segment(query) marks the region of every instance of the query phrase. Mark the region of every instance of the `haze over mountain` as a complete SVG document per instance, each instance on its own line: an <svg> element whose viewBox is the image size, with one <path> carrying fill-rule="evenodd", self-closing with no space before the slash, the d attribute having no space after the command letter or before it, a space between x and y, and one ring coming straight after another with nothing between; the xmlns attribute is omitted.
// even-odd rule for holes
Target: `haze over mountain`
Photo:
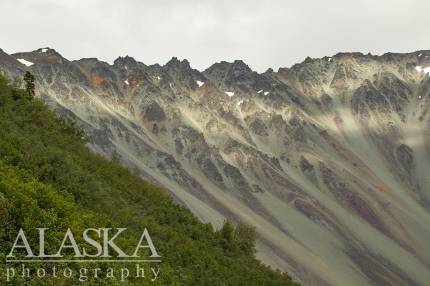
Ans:
<svg viewBox="0 0 430 286"><path fill-rule="evenodd" d="M0 69L10 78L29 70L37 77L37 95L60 114L73 117L88 134L91 149L107 157L120 155L120 161L145 178L161 186L177 200L185 205L203 221L219 225L225 217L255 226L258 233L258 256L266 263L291 273L305 285L426 285L430 279L430 128L430 51L375 56L358 53L344 53L318 59L307 58L304 62L276 71L254 72L242 61L216 63L203 72L191 68L188 61L173 58L165 65L145 65L128 56L119 58L111 65L93 58L69 61L52 49L46 48L31 52L9 55L0 51Z"/></svg>

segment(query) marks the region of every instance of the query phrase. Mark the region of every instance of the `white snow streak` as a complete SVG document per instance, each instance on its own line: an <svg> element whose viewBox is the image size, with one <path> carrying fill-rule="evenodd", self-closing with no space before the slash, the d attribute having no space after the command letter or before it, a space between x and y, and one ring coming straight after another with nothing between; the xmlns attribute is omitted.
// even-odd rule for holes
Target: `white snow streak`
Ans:
<svg viewBox="0 0 430 286"><path fill-rule="evenodd" d="M204 84L204 82L197 80L196 82L199 87L203 86Z"/></svg>
<svg viewBox="0 0 430 286"><path fill-rule="evenodd" d="M226 94L230 97L234 96L234 92L230 92L228 91L224 93Z"/></svg>
<svg viewBox="0 0 430 286"><path fill-rule="evenodd" d="M430 67L423 68L422 66L416 66L415 69L419 72L423 72L430 75Z"/></svg>
<svg viewBox="0 0 430 286"><path fill-rule="evenodd" d="M34 64L34 63L31 62L24 59L17 59L19 62L27 66L28 67Z"/></svg>

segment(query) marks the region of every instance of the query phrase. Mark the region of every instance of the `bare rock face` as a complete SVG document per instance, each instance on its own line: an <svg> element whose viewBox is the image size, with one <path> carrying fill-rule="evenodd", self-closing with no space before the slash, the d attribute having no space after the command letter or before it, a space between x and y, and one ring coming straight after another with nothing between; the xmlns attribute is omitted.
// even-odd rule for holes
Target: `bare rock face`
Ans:
<svg viewBox="0 0 430 286"><path fill-rule="evenodd" d="M263 121L261 119L257 118L250 124L249 128L252 132L260 136L268 136L267 128Z"/></svg>
<svg viewBox="0 0 430 286"><path fill-rule="evenodd" d="M164 111L160 105L156 102L154 102L145 108L143 117L144 117L145 120L150 121L161 121L165 120L166 117Z"/></svg>
<svg viewBox="0 0 430 286"><path fill-rule="evenodd" d="M1 48L0 51L0 70L3 74L11 79L15 76L19 75L25 71L25 65L14 58L5 53ZM28 63L31 64L31 62Z"/></svg>
<svg viewBox="0 0 430 286"><path fill-rule="evenodd" d="M0 50L0 70L9 77L20 75L27 69L36 75L38 96L60 114L73 118L88 133L91 148L109 158L115 149L121 156L121 162L139 172L143 177L160 185L179 202L191 209L201 220L219 226L226 217L255 226L258 234L258 255L263 262L282 270L287 270L305 285L391 285L428 285L430 278L430 79L426 68L430 66L430 51L423 51L407 54L365 55L358 53L343 53L319 59L307 58L304 62L278 71L254 72L242 61L216 63L203 72L192 69L188 61L174 58L165 65L146 65L128 57L118 58L112 66L93 58L70 62L52 49L41 49L32 52L8 55ZM24 66L22 59L33 64Z"/></svg>
<svg viewBox="0 0 430 286"><path fill-rule="evenodd" d="M413 154L413 150L408 146L403 144L397 147L397 155L399 162L403 167L406 170L412 170L413 166L413 160L414 162Z"/></svg>

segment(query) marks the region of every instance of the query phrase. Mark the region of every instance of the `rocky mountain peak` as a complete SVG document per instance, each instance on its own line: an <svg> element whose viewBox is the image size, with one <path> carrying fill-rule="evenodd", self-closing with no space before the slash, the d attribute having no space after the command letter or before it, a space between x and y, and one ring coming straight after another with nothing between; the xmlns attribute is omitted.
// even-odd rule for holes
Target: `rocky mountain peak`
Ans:
<svg viewBox="0 0 430 286"><path fill-rule="evenodd" d="M163 72L169 75L169 77L182 86L182 88L185 88L189 90L198 87L197 81L203 82L204 77L202 75L198 70L193 69L190 65L189 61L186 59L180 60L176 57L174 57L166 63L162 68ZM180 87L178 85L176 91L179 91Z"/></svg>
<svg viewBox="0 0 430 286"><path fill-rule="evenodd" d="M233 62L229 62L223 61L214 64L204 71L203 73L206 77L210 78L217 83L226 85L231 86L245 82L251 83L253 80L253 78L257 73L251 70L249 66L241 60L236 60Z"/></svg>
<svg viewBox="0 0 430 286"><path fill-rule="evenodd" d="M254 73L248 65L246 64L241 60L235 60L232 64L228 73L227 77L232 80L240 81L244 80L248 78L250 74Z"/></svg>
<svg viewBox="0 0 430 286"><path fill-rule="evenodd" d="M39 53L43 53L50 54L57 53L56 50L48 47L44 47L46 48L40 48L35 51L35 52Z"/></svg>
<svg viewBox="0 0 430 286"><path fill-rule="evenodd" d="M220 76L218 75L223 75L227 72L231 65L231 63L224 61L220 61L222 62L215 63L213 64L203 72L205 74L211 77L215 77L216 78Z"/></svg>
<svg viewBox="0 0 430 286"><path fill-rule="evenodd" d="M231 68L236 71L247 72L252 72L251 68L242 60L236 60L232 63Z"/></svg>
<svg viewBox="0 0 430 286"><path fill-rule="evenodd" d="M22 59L28 62L26 65L30 66L30 63L39 64L62 64L70 61L66 59L59 53L54 49L50 48L46 47L48 48L40 48L31 52L24 52L12 54L12 56L16 58L17 59Z"/></svg>
<svg viewBox="0 0 430 286"><path fill-rule="evenodd" d="M101 61L97 58L84 58L74 61L73 62L81 66L83 66L91 68L103 67L106 68L111 68L111 64L110 66L107 62Z"/></svg>
<svg viewBox="0 0 430 286"><path fill-rule="evenodd" d="M88 63L96 63L100 62L98 58L91 57L93 58L83 58L75 61L75 62Z"/></svg>
<svg viewBox="0 0 430 286"><path fill-rule="evenodd" d="M114 67L127 69L130 68L136 68L138 65L138 63L134 58L127 55L124 57L118 57L118 58L114 60Z"/></svg>
<svg viewBox="0 0 430 286"><path fill-rule="evenodd" d="M173 71L173 70L185 72L187 71L191 71L192 69L190 65L190 62L186 59L180 60L176 57L172 57L164 66L165 69Z"/></svg>

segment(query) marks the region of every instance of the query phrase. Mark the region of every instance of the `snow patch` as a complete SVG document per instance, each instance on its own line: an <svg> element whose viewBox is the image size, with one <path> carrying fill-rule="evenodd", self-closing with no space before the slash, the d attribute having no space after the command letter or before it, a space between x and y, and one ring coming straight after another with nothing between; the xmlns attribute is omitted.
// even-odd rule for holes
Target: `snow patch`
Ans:
<svg viewBox="0 0 430 286"><path fill-rule="evenodd" d="M422 53L421 53L417 56L420 57L422 56Z"/></svg>
<svg viewBox="0 0 430 286"><path fill-rule="evenodd" d="M329 57L328 60L330 63L332 61L332 57Z"/></svg>
<svg viewBox="0 0 430 286"><path fill-rule="evenodd" d="M426 67L424 68L421 66L416 66L415 69L419 72L423 72L430 75L430 67Z"/></svg>
<svg viewBox="0 0 430 286"><path fill-rule="evenodd" d="M237 106L239 106L243 104L244 100L240 100L237 104Z"/></svg>
<svg viewBox="0 0 430 286"><path fill-rule="evenodd" d="M234 96L234 92L230 92L228 91L224 93L226 94L230 97Z"/></svg>
<svg viewBox="0 0 430 286"><path fill-rule="evenodd" d="M160 76L156 76L155 79L160 80L161 80L161 77Z"/></svg>
<svg viewBox="0 0 430 286"><path fill-rule="evenodd" d="M124 82L126 85L129 85L129 82L127 78Z"/></svg>
<svg viewBox="0 0 430 286"><path fill-rule="evenodd" d="M204 82L197 80L196 82L199 87L203 86L204 84Z"/></svg>
<svg viewBox="0 0 430 286"><path fill-rule="evenodd" d="M42 50L41 48L41 53L44 53L48 51L48 48L43 48Z"/></svg>
<svg viewBox="0 0 430 286"><path fill-rule="evenodd" d="M31 62L24 59L17 59L18 61L28 67L33 65L34 63Z"/></svg>
<svg viewBox="0 0 430 286"><path fill-rule="evenodd" d="M267 95L271 93L267 91L263 93L266 97Z"/></svg>
<svg viewBox="0 0 430 286"><path fill-rule="evenodd" d="M256 93L260 93L264 91L263 90L260 90Z"/></svg>

